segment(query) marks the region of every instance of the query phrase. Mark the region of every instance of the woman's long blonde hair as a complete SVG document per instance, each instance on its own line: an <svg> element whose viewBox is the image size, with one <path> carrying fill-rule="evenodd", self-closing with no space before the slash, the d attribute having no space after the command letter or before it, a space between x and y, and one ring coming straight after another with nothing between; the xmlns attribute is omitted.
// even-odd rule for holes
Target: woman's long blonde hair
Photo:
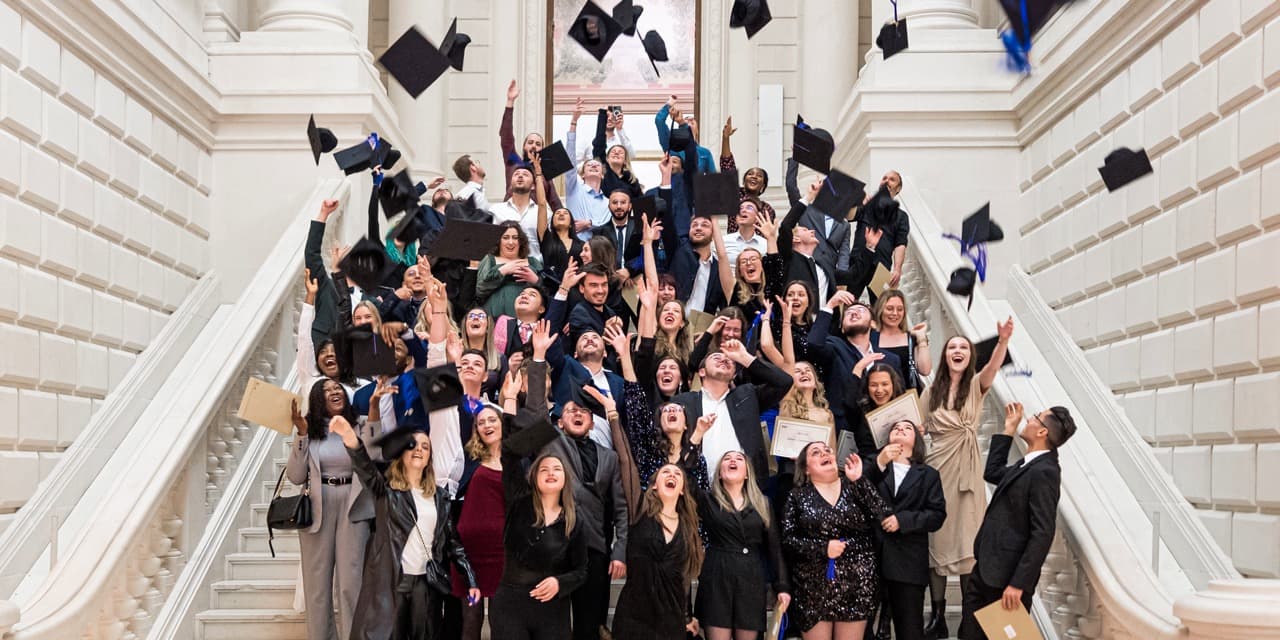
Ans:
<svg viewBox="0 0 1280 640"><path fill-rule="evenodd" d="M788 392L780 402L778 411L780 416L808 420L810 408L816 408L826 410L830 414L830 407L826 397L825 386L817 374L816 368L806 361L798 361L796 365L803 363L809 366L814 373L815 386L812 405L805 399L802 391L794 384Z"/></svg>
<svg viewBox="0 0 1280 640"><path fill-rule="evenodd" d="M769 504L757 484L753 467L750 461L746 460L744 465L746 470L746 476L743 486L743 492L746 505L755 510L760 516L767 528L772 520ZM719 470L719 466L729 454L736 453L743 455L741 451L731 450L722 455L720 459L716 464L716 480L710 488L713 497L722 509L731 513L739 511L723 485Z"/></svg>
<svg viewBox="0 0 1280 640"><path fill-rule="evenodd" d="M429 333L433 317L431 306L424 301L419 308L416 320L413 328L415 332ZM446 302L446 312L444 316L448 324L450 330L456 335L462 335L458 325L455 321L451 302Z"/></svg>
<svg viewBox="0 0 1280 640"><path fill-rule="evenodd" d="M353 307L352 313L353 317L355 310L362 308L367 308L371 313L373 318L372 329L375 333L381 332L381 315L376 305L370 300L363 300Z"/></svg>
<svg viewBox="0 0 1280 640"><path fill-rule="evenodd" d="M560 462L564 470L564 485L560 491L559 499L565 524L565 535L569 536L576 524L576 507L573 495L573 477L569 470L569 467L562 458L554 454L543 454L536 459L529 469L527 479L532 491L530 498L533 503L535 518L534 527L544 527L550 524L545 522L545 516L537 487L537 470L544 459L553 458Z"/></svg>
<svg viewBox="0 0 1280 640"><path fill-rule="evenodd" d="M895 289L891 289L886 291L878 298L872 311L872 316L876 326L880 331L884 331L881 321L884 307L889 300L896 298L900 300L903 306L904 312L897 328L904 333L909 333L910 327L908 320L908 305L904 294L901 290Z"/></svg>
<svg viewBox="0 0 1280 640"><path fill-rule="evenodd" d="M392 461L386 473L386 475L390 488L400 491L411 491L411 486L407 478L407 471L403 461L403 454ZM424 468L420 480L420 490L423 496L427 498L434 497L436 490L434 471L431 456L428 456L427 463ZM424 433L427 440L428 446L430 447L430 437ZM429 450L434 454L434 449L430 448Z"/></svg>
<svg viewBox="0 0 1280 640"><path fill-rule="evenodd" d="M752 247L747 247L740 252L735 261L735 278L736 284L740 285L737 289L737 293L733 305L742 306L753 299L762 305L767 302L765 293L767 289L767 273L763 263L765 254ZM760 283L758 285L745 281L742 276L741 261L748 252L754 252L761 261Z"/></svg>
<svg viewBox="0 0 1280 640"><path fill-rule="evenodd" d="M676 505L679 533L686 552L686 559L683 573L684 585L687 590L692 579L698 575L702 565L704 554L701 537L698 531L699 525L696 502L691 496L690 484L693 480L678 465L664 464L649 479L648 488L642 496L640 517L655 519L660 526L664 526L660 515L664 506L657 492L657 475L663 468L672 467L680 471L684 487L682 493L678 495Z"/></svg>
<svg viewBox="0 0 1280 640"><path fill-rule="evenodd" d="M464 452L470 459L482 462L488 460L491 456L489 447L482 441L478 429L473 428L471 435L464 447ZM497 405L486 402L480 411L476 413L476 418L485 411L495 411L498 415L500 421L503 417L503 412Z"/></svg>
<svg viewBox="0 0 1280 640"><path fill-rule="evenodd" d="M659 327L655 335L655 354L658 359L670 355L684 362L688 361L692 350L693 342L689 323L686 319L686 311L684 303L679 300L674 300L663 305L670 304L675 304L679 306L682 323L681 327L677 332L674 342L668 338L667 333ZM660 317L662 311L660 306L658 312Z"/></svg>

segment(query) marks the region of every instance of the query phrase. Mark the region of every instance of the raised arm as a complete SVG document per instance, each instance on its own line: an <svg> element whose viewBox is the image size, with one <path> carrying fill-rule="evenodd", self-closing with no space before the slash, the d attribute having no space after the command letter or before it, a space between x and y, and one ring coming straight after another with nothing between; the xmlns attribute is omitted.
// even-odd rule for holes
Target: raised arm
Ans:
<svg viewBox="0 0 1280 640"><path fill-rule="evenodd" d="M329 428L331 434L341 438L351 460L353 470L364 488L377 497L385 495L389 488L385 476L379 472L357 436L352 425L342 416L335 416L330 419Z"/></svg>
<svg viewBox="0 0 1280 640"><path fill-rule="evenodd" d="M789 202L792 208L801 203L801 193L798 186L798 163L794 157L789 157L787 161L784 183Z"/></svg>
<svg viewBox="0 0 1280 640"><path fill-rule="evenodd" d="M759 348L762 354L774 365L780 367L790 368L783 353L778 348L775 342L772 330L772 320L774 305L772 301L766 300L764 312L761 316ZM785 312L787 308L784 304L778 307Z"/></svg>
<svg viewBox="0 0 1280 640"><path fill-rule="evenodd" d="M985 394L992 386L1007 353L1008 342L1014 332L1014 322L1011 316L1002 323L997 323L998 340L991 357L978 376L981 391Z"/></svg>
<svg viewBox="0 0 1280 640"><path fill-rule="evenodd" d="M731 136L738 130L732 126L732 116L728 116L722 132L720 162L722 172L732 171L736 171L736 164L734 161L730 143Z"/></svg>
<svg viewBox="0 0 1280 640"><path fill-rule="evenodd" d="M317 366L312 331L316 312L314 304L319 287L319 282L311 278L311 270L307 267L304 271L305 300L300 312L296 340L296 365L301 379L305 381L313 381L321 377ZM304 389L304 393L308 393L310 389Z"/></svg>
<svg viewBox="0 0 1280 640"><path fill-rule="evenodd" d="M534 169L535 196L537 208L536 236L541 237L544 232L548 227L548 218L546 190L543 178L543 171L541 163L541 153L535 155L531 159Z"/></svg>
<svg viewBox="0 0 1280 640"><path fill-rule="evenodd" d="M719 224L712 224L714 249L717 259L718 278L727 304L733 305L733 289L736 283L732 267L729 262L724 239Z"/></svg>
<svg viewBox="0 0 1280 640"><path fill-rule="evenodd" d="M515 101L519 94L519 90L516 80L512 79L508 87L506 104L499 130L500 146L504 162L509 164L511 155L515 154L515 147L513 129L513 110Z"/></svg>

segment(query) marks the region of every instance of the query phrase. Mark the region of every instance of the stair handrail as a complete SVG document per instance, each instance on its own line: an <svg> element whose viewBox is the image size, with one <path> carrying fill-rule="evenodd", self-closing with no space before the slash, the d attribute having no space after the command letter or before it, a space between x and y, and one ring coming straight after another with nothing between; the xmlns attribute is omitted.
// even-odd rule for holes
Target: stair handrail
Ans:
<svg viewBox="0 0 1280 640"><path fill-rule="evenodd" d="M87 524L26 602L0 602L0 612L11 612L13 603L19 607L18 621L0 615L0 636L8 640L74 637L145 637L185 566L184 548L191 549L195 543L187 525L203 527L229 477L223 465L239 464L229 446L259 439L253 428L233 417L238 399L250 374L276 381L276 371L288 371L294 361L292 337L300 301L298 282L303 268L303 249L310 220L324 199L347 200L351 183L342 178L322 181L316 186L234 305L219 308L193 346L194 354L204 353L204 358L188 357L158 391L130 435L103 468L115 472L106 497L85 516ZM113 496L128 496L135 499L109 499Z"/></svg>
<svg viewBox="0 0 1280 640"><path fill-rule="evenodd" d="M1064 468L1059 514L1072 551L1088 578L1088 586L1101 596L1097 604L1135 638L1178 638L1186 632L1172 612L1173 599L1150 566L1140 560L1124 542L1126 533L1116 522L1117 514L1109 508L1111 487L1096 487L1091 481L1089 467L1097 462L1074 456L1068 448L1063 450ZM960 256L955 243L943 238L943 230L922 194L905 186L898 197L910 216L909 254L915 263L913 267L928 285L931 300L947 314L959 333L975 340L994 330L996 316L981 286L975 289L971 305L966 309L966 301L945 292L952 270L969 264ZM993 386L992 393L1001 405L1025 397L1034 384L1027 380L1014 387L1002 374ZM1094 439L1092 422L1082 419L1074 440ZM1015 334L1015 346L1021 341L1031 351L1027 336ZM980 318L992 328L981 332L974 317ZM1057 371L1043 371L1040 377L1051 376ZM903 183L908 186L914 182L904 175ZM1043 628L1047 621L1038 620Z"/></svg>

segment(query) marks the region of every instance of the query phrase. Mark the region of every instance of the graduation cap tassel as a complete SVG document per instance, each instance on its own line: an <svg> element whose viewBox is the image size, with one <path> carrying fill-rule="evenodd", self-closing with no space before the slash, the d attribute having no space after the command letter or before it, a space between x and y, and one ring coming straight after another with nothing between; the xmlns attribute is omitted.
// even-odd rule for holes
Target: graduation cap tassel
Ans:
<svg viewBox="0 0 1280 640"><path fill-rule="evenodd" d="M1000 37L1007 53L1006 64L1010 70L1029 75L1031 71L1029 52L1031 45L1030 27L1026 0L1020 0L1020 12L1021 22L1025 38L1019 40L1016 28L1001 32Z"/></svg>
<svg viewBox="0 0 1280 640"><path fill-rule="evenodd" d="M898 11L898 4L896 0L890 0L893 7L893 22L899 22Z"/></svg>

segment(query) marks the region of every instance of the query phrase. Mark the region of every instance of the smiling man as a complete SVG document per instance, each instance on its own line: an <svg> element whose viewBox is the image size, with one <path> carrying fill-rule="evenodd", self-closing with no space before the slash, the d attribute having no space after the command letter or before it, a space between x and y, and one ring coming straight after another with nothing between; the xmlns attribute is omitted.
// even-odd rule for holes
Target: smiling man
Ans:
<svg viewBox="0 0 1280 640"><path fill-rule="evenodd" d="M852 372L855 365L865 356L874 351L870 338L872 316L871 309L846 291L837 291L819 313L807 338L811 359L826 372L824 383L829 401L838 429L852 428L844 422L845 409L844 394L857 381ZM844 306L841 322L841 336L829 336L834 309ZM879 362L901 370L898 357L889 352L875 352L882 356Z"/></svg>

